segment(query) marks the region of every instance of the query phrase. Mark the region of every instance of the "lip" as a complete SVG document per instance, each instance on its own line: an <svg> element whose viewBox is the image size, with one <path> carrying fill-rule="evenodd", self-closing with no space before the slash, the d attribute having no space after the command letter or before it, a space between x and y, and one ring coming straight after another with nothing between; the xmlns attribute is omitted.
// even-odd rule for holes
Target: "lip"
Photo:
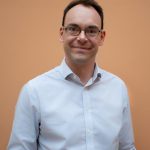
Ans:
<svg viewBox="0 0 150 150"><path fill-rule="evenodd" d="M89 51L90 49L91 48L83 47L71 47L77 49L80 51Z"/></svg>

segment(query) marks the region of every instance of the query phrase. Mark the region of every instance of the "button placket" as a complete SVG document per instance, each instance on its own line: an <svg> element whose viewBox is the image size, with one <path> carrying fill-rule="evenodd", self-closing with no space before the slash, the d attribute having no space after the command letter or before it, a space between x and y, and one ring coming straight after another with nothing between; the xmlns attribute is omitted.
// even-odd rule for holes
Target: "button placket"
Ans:
<svg viewBox="0 0 150 150"><path fill-rule="evenodd" d="M87 150L92 150L93 148L93 129L92 120L92 116L91 112L92 112L91 110L90 99L88 91L89 91L88 87L84 87L83 92L83 106L84 112L85 122L86 142L87 146Z"/></svg>

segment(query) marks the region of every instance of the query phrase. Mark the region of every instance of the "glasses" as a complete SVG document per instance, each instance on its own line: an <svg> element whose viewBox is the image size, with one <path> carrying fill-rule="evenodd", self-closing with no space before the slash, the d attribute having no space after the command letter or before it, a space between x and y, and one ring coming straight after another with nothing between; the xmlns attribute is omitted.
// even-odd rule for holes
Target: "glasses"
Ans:
<svg viewBox="0 0 150 150"><path fill-rule="evenodd" d="M66 27L64 27L64 29L68 35L75 36L76 36L80 35L81 31L85 31L84 32L87 38L88 37L91 38L89 37L93 38L91 37L97 37L102 30L99 30L99 28L95 26L91 26L84 28L86 29L82 29L77 25L69 25Z"/></svg>

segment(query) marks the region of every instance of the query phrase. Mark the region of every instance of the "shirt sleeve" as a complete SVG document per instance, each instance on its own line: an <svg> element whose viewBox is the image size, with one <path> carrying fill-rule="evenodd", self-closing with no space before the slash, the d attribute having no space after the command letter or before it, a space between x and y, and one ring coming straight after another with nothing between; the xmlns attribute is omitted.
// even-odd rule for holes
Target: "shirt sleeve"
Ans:
<svg viewBox="0 0 150 150"><path fill-rule="evenodd" d="M37 100L35 96L30 94L31 92L29 89L28 85L25 85L22 90L19 97L16 107L15 115L13 125L11 134L7 149L10 150L37 150L37 141L39 133L39 117Z"/></svg>
<svg viewBox="0 0 150 150"><path fill-rule="evenodd" d="M130 107L128 94L126 86L123 90L123 98L125 105L123 111L122 123L122 127L120 131L119 138L119 150L136 150L135 146L134 145L134 140L133 131L131 118Z"/></svg>

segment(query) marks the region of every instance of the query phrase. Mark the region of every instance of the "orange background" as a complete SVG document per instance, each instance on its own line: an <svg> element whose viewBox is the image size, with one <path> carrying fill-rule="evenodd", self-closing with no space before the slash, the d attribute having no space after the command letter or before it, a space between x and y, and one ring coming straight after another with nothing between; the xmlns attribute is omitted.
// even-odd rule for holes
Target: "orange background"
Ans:
<svg viewBox="0 0 150 150"><path fill-rule="evenodd" d="M7 145L11 130L15 106L20 89L27 81L35 76L51 69L60 63L63 57L63 50L62 45L59 41L59 27L61 26L62 14L64 8L70 0L62 0L64 1L56 0L55 1L49 0L0 0L0 150L5 150ZM126 83L128 87L131 100L131 106L135 138L137 150L150 150L149 140L150 130L149 131L150 123L150 78L150 10L150 0L102 0L98 0L103 6L105 14L105 19L106 39L103 47L99 51L97 58L97 63L103 68L120 76Z"/></svg>

